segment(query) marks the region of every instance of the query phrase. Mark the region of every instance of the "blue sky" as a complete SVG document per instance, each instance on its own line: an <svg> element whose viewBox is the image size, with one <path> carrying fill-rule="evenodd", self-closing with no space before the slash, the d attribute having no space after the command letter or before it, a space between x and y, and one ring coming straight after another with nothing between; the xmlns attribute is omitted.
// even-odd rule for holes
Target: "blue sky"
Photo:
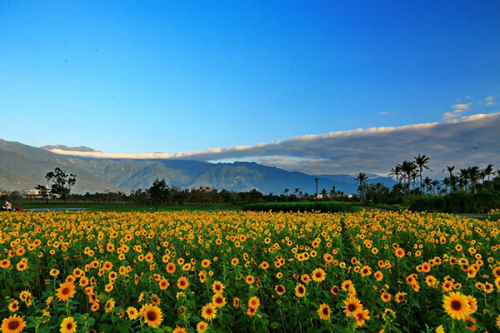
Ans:
<svg viewBox="0 0 500 333"><path fill-rule="evenodd" d="M474 114L499 112L500 95L500 1L488 1L156 1L4 1L0 6L0 138L36 146L50 144L83 145L109 153L172 153L273 142L299 136L352 130L359 128L398 126L441 121Z"/></svg>

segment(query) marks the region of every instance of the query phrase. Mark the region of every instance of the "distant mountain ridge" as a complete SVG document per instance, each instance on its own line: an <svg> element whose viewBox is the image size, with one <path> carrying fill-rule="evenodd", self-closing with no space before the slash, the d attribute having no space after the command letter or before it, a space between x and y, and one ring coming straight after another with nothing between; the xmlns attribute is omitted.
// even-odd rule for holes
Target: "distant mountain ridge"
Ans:
<svg viewBox="0 0 500 333"><path fill-rule="evenodd" d="M102 152L91 148L83 146L74 147L70 147L63 145L45 145L39 148L47 150L49 151L57 149L59 150L66 151L86 152Z"/></svg>
<svg viewBox="0 0 500 333"><path fill-rule="evenodd" d="M282 194L286 188L292 194L298 190L304 193L314 194L316 190L315 178L319 179L318 188L320 192L323 188L329 193L333 186L344 193L356 193L356 184L353 175L309 175L299 172L290 172L274 167L265 166L252 162L212 163L190 160L160 159L103 159L71 156L52 153L50 149L62 149L60 145L37 148L17 142L11 142L0 139L0 188L8 190L20 190L33 188L39 184L46 184L45 175L57 167L77 175L77 182L72 190L76 193L87 193L102 192L106 190L127 192L140 188L149 188L156 178L164 178L170 186L176 186L182 188L192 188L207 187L221 190L248 191L254 188L264 193ZM382 177L378 180L389 186L395 182L391 179ZM89 151L96 151L91 148L83 147ZM74 151L75 148L65 147Z"/></svg>

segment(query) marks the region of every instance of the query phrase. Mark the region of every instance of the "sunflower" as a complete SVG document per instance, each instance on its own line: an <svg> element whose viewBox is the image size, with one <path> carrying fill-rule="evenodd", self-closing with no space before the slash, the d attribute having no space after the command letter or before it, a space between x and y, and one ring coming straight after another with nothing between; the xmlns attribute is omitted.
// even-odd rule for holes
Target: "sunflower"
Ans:
<svg viewBox="0 0 500 333"><path fill-rule="evenodd" d="M1 260L0 263L0 268L5 268L3 269L9 268L11 263L9 259L3 259L5 260Z"/></svg>
<svg viewBox="0 0 500 333"><path fill-rule="evenodd" d="M237 297L236 296L233 300L233 307L235 308L239 308L240 304L240 299Z"/></svg>
<svg viewBox="0 0 500 333"><path fill-rule="evenodd" d="M369 315L369 310L367 309L362 309L358 311L354 314L354 316L356 325L360 327L364 325L365 321L371 318Z"/></svg>
<svg viewBox="0 0 500 333"><path fill-rule="evenodd" d="M1 327L1 332L4 333L17 333L22 332L26 325L26 323L23 318L18 316L15 314L7 318L3 319Z"/></svg>
<svg viewBox="0 0 500 333"><path fill-rule="evenodd" d="M360 273L362 277L368 276L371 275L371 268L369 266L365 266L361 269Z"/></svg>
<svg viewBox="0 0 500 333"><path fill-rule="evenodd" d="M73 317L66 317L68 318L64 318L60 326L61 327L60 332L63 333L72 333L76 332L76 329L77 325Z"/></svg>
<svg viewBox="0 0 500 333"><path fill-rule="evenodd" d="M143 315L146 323L151 327L155 328L161 324L163 319L162 313L161 309L157 306L156 305L146 304L141 308L141 312Z"/></svg>
<svg viewBox="0 0 500 333"><path fill-rule="evenodd" d="M187 278L182 276L178 279L177 284L177 285L180 289L184 290L188 288L189 284L189 282Z"/></svg>
<svg viewBox="0 0 500 333"><path fill-rule="evenodd" d="M466 296L470 307L470 311L469 314L472 314L476 312L478 308L477 305L477 301L474 297L470 296Z"/></svg>
<svg viewBox="0 0 500 333"><path fill-rule="evenodd" d="M212 283L212 288L214 293L222 294L224 290L225 286L224 284L223 284L219 281L214 281L213 285Z"/></svg>
<svg viewBox="0 0 500 333"><path fill-rule="evenodd" d="M345 305L344 308L345 308L344 312L345 312L347 316L351 316L353 317L356 312L363 309L363 306L359 300L355 297L349 297L349 298L343 301Z"/></svg>
<svg viewBox="0 0 500 333"><path fill-rule="evenodd" d="M498 315L496 319L496 325L499 329L500 327L500 315Z"/></svg>
<svg viewBox="0 0 500 333"><path fill-rule="evenodd" d="M250 307L254 307L256 310L260 305L260 301L257 296L252 296L249 300L248 304L249 304Z"/></svg>
<svg viewBox="0 0 500 333"><path fill-rule="evenodd" d="M176 269L176 265L173 263L169 263L168 265L167 263L166 269L168 273L172 274L174 273Z"/></svg>
<svg viewBox="0 0 500 333"><path fill-rule="evenodd" d="M396 256L399 258L401 258L405 256L405 251L403 249L399 248L398 247L395 251Z"/></svg>
<svg viewBox="0 0 500 333"><path fill-rule="evenodd" d="M494 275L496 278L500 278L500 267L495 267L492 271Z"/></svg>
<svg viewBox="0 0 500 333"><path fill-rule="evenodd" d="M319 268L316 268L312 273L312 277L313 281L317 282L321 282L325 280L326 275L323 269Z"/></svg>
<svg viewBox="0 0 500 333"><path fill-rule="evenodd" d="M444 327L441 325L437 327L435 331L435 333L445 333Z"/></svg>
<svg viewBox="0 0 500 333"><path fill-rule="evenodd" d="M116 303L115 302L113 299L109 299L106 303L105 308L106 313L108 313L112 311L115 306Z"/></svg>
<svg viewBox="0 0 500 333"><path fill-rule="evenodd" d="M248 275L245 279L246 283L249 284L253 284L255 282L255 278L251 275Z"/></svg>
<svg viewBox="0 0 500 333"><path fill-rule="evenodd" d="M475 331L477 327L475 324L476 322L476 320L471 317L468 316L464 318L465 326L465 328L471 330L471 331Z"/></svg>
<svg viewBox="0 0 500 333"><path fill-rule="evenodd" d="M325 304L321 304L318 309L317 312L321 320L329 320L331 315L331 311L329 305Z"/></svg>
<svg viewBox="0 0 500 333"><path fill-rule="evenodd" d="M396 293L395 297L395 301L398 303L402 302L406 299L405 298L406 293L402 292L397 292L399 293Z"/></svg>
<svg viewBox="0 0 500 333"><path fill-rule="evenodd" d="M226 300L223 296L219 294L215 294L212 298L212 304L214 304L217 308L221 308L225 306L226 302Z"/></svg>
<svg viewBox="0 0 500 333"><path fill-rule="evenodd" d="M391 294L387 293L383 293L381 296L382 301L387 302L389 302L391 298Z"/></svg>
<svg viewBox="0 0 500 333"><path fill-rule="evenodd" d="M339 287L335 285L330 289L330 291L333 295L337 295L340 291Z"/></svg>
<svg viewBox="0 0 500 333"><path fill-rule="evenodd" d="M383 273L379 271L377 271L374 275L374 276L377 281L381 281L383 278Z"/></svg>
<svg viewBox="0 0 500 333"><path fill-rule="evenodd" d="M257 308L251 307L253 306L248 306L246 314L249 316L255 316L256 312L257 312Z"/></svg>
<svg viewBox="0 0 500 333"><path fill-rule="evenodd" d="M206 320L210 321L214 319L216 317L217 309L212 303L208 303L202 308L201 312L201 316Z"/></svg>
<svg viewBox="0 0 500 333"><path fill-rule="evenodd" d="M348 291L351 286L353 286L353 284L351 280L346 280L342 282L341 287L344 291Z"/></svg>
<svg viewBox="0 0 500 333"><path fill-rule="evenodd" d="M303 274L301 277L301 281L306 284L308 284L310 281L310 276L307 274Z"/></svg>
<svg viewBox="0 0 500 333"><path fill-rule="evenodd" d="M159 281L159 286L161 290L164 290L168 288L170 284L169 283L167 279L164 278Z"/></svg>
<svg viewBox="0 0 500 333"><path fill-rule="evenodd" d="M444 296L443 301L443 306L446 312L451 318L461 320L465 318L466 316L470 314L470 307L469 302L467 296L464 295L458 292L451 292L448 296Z"/></svg>
<svg viewBox="0 0 500 333"><path fill-rule="evenodd" d="M137 309L134 307L128 307L126 311L127 314L130 320L133 320L138 318L139 317L139 313Z"/></svg>
<svg viewBox="0 0 500 333"><path fill-rule="evenodd" d="M202 333L205 332L208 326L207 322L201 321L197 324L196 328L198 333Z"/></svg>
<svg viewBox="0 0 500 333"><path fill-rule="evenodd" d="M442 286L443 291L447 292L451 291L453 287L453 283L451 281L447 281L443 283Z"/></svg>
<svg viewBox="0 0 500 333"><path fill-rule="evenodd" d="M176 325L176 327L173 331L173 333L186 333L186 330L178 325Z"/></svg>
<svg viewBox="0 0 500 333"><path fill-rule="evenodd" d="M282 285L277 285L276 287L275 285L275 290L278 295L283 295L285 292L285 287Z"/></svg>
<svg viewBox="0 0 500 333"><path fill-rule="evenodd" d="M304 297L306 293L306 288L301 284L297 284L297 286L295 288L295 295L298 297Z"/></svg>
<svg viewBox="0 0 500 333"><path fill-rule="evenodd" d="M22 261L20 261L16 266L18 271L23 271L27 269L29 269L29 268L26 262Z"/></svg>
<svg viewBox="0 0 500 333"><path fill-rule="evenodd" d="M18 310L19 308L19 302L16 300L11 300L8 307L10 312L14 312Z"/></svg>

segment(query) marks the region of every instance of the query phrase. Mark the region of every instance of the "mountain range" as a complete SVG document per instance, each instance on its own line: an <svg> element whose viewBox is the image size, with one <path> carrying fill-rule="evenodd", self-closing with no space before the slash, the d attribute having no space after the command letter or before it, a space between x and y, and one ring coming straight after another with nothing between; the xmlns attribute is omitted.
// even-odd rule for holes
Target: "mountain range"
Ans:
<svg viewBox="0 0 500 333"><path fill-rule="evenodd" d="M79 157L52 153L51 149L87 151L96 151L89 147L44 146L39 148L0 139L0 188L7 190L17 190L32 189L39 184L47 185L45 175L57 167L67 172L77 174L77 181L72 191L79 194L101 192L105 190L127 192L140 188L148 189L156 178L164 178L169 185L184 188L194 188L205 187L238 191L248 191L254 188L264 193L281 194L287 188L292 194L297 188L304 193L314 194L316 190L315 178L319 178L318 187L320 192L323 188L329 192L333 187L346 193L356 193L356 182L353 175L310 175L299 172L290 172L274 167L265 166L252 162L212 163L190 160L162 159L106 159ZM375 183L380 182L391 187L395 182L391 179L370 174L369 182Z"/></svg>

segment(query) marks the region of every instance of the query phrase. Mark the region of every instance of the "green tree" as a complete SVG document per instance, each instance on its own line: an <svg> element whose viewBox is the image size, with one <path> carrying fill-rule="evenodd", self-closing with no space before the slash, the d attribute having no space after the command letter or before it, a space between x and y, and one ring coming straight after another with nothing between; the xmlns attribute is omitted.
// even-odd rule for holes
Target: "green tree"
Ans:
<svg viewBox="0 0 500 333"><path fill-rule="evenodd" d="M155 203L156 211L158 211L158 205L161 204L165 203L165 201L169 198L170 192L169 186L167 184L164 178L163 177L161 181L157 177L153 182L151 187L149 189L149 195L152 201Z"/></svg>
<svg viewBox="0 0 500 333"><path fill-rule="evenodd" d="M423 173L423 169L426 169L432 171L426 164L428 164L430 159L430 158L425 155L422 155L422 157L419 153L417 157L414 157L415 161L415 163L418 167L419 168L420 184L421 193L423 196L423 184L424 186L422 179Z"/></svg>
<svg viewBox="0 0 500 333"><path fill-rule="evenodd" d="M366 182L368 178L368 177L365 173L361 172L360 172L355 179L358 186L358 189L357 189L361 199L363 199L365 195L366 189Z"/></svg>
<svg viewBox="0 0 500 333"><path fill-rule="evenodd" d="M49 194L50 194L50 190L44 185L39 184L39 185L36 186L35 189L39 190L40 194L41 195L43 200L45 200L46 204L48 202Z"/></svg>
<svg viewBox="0 0 500 333"><path fill-rule="evenodd" d="M71 188L76 182L76 174L68 174L64 171L57 167L54 171L48 172L45 177L48 182L54 182L51 186L51 194L58 195L63 199L66 204L67 202L67 198L71 192Z"/></svg>

